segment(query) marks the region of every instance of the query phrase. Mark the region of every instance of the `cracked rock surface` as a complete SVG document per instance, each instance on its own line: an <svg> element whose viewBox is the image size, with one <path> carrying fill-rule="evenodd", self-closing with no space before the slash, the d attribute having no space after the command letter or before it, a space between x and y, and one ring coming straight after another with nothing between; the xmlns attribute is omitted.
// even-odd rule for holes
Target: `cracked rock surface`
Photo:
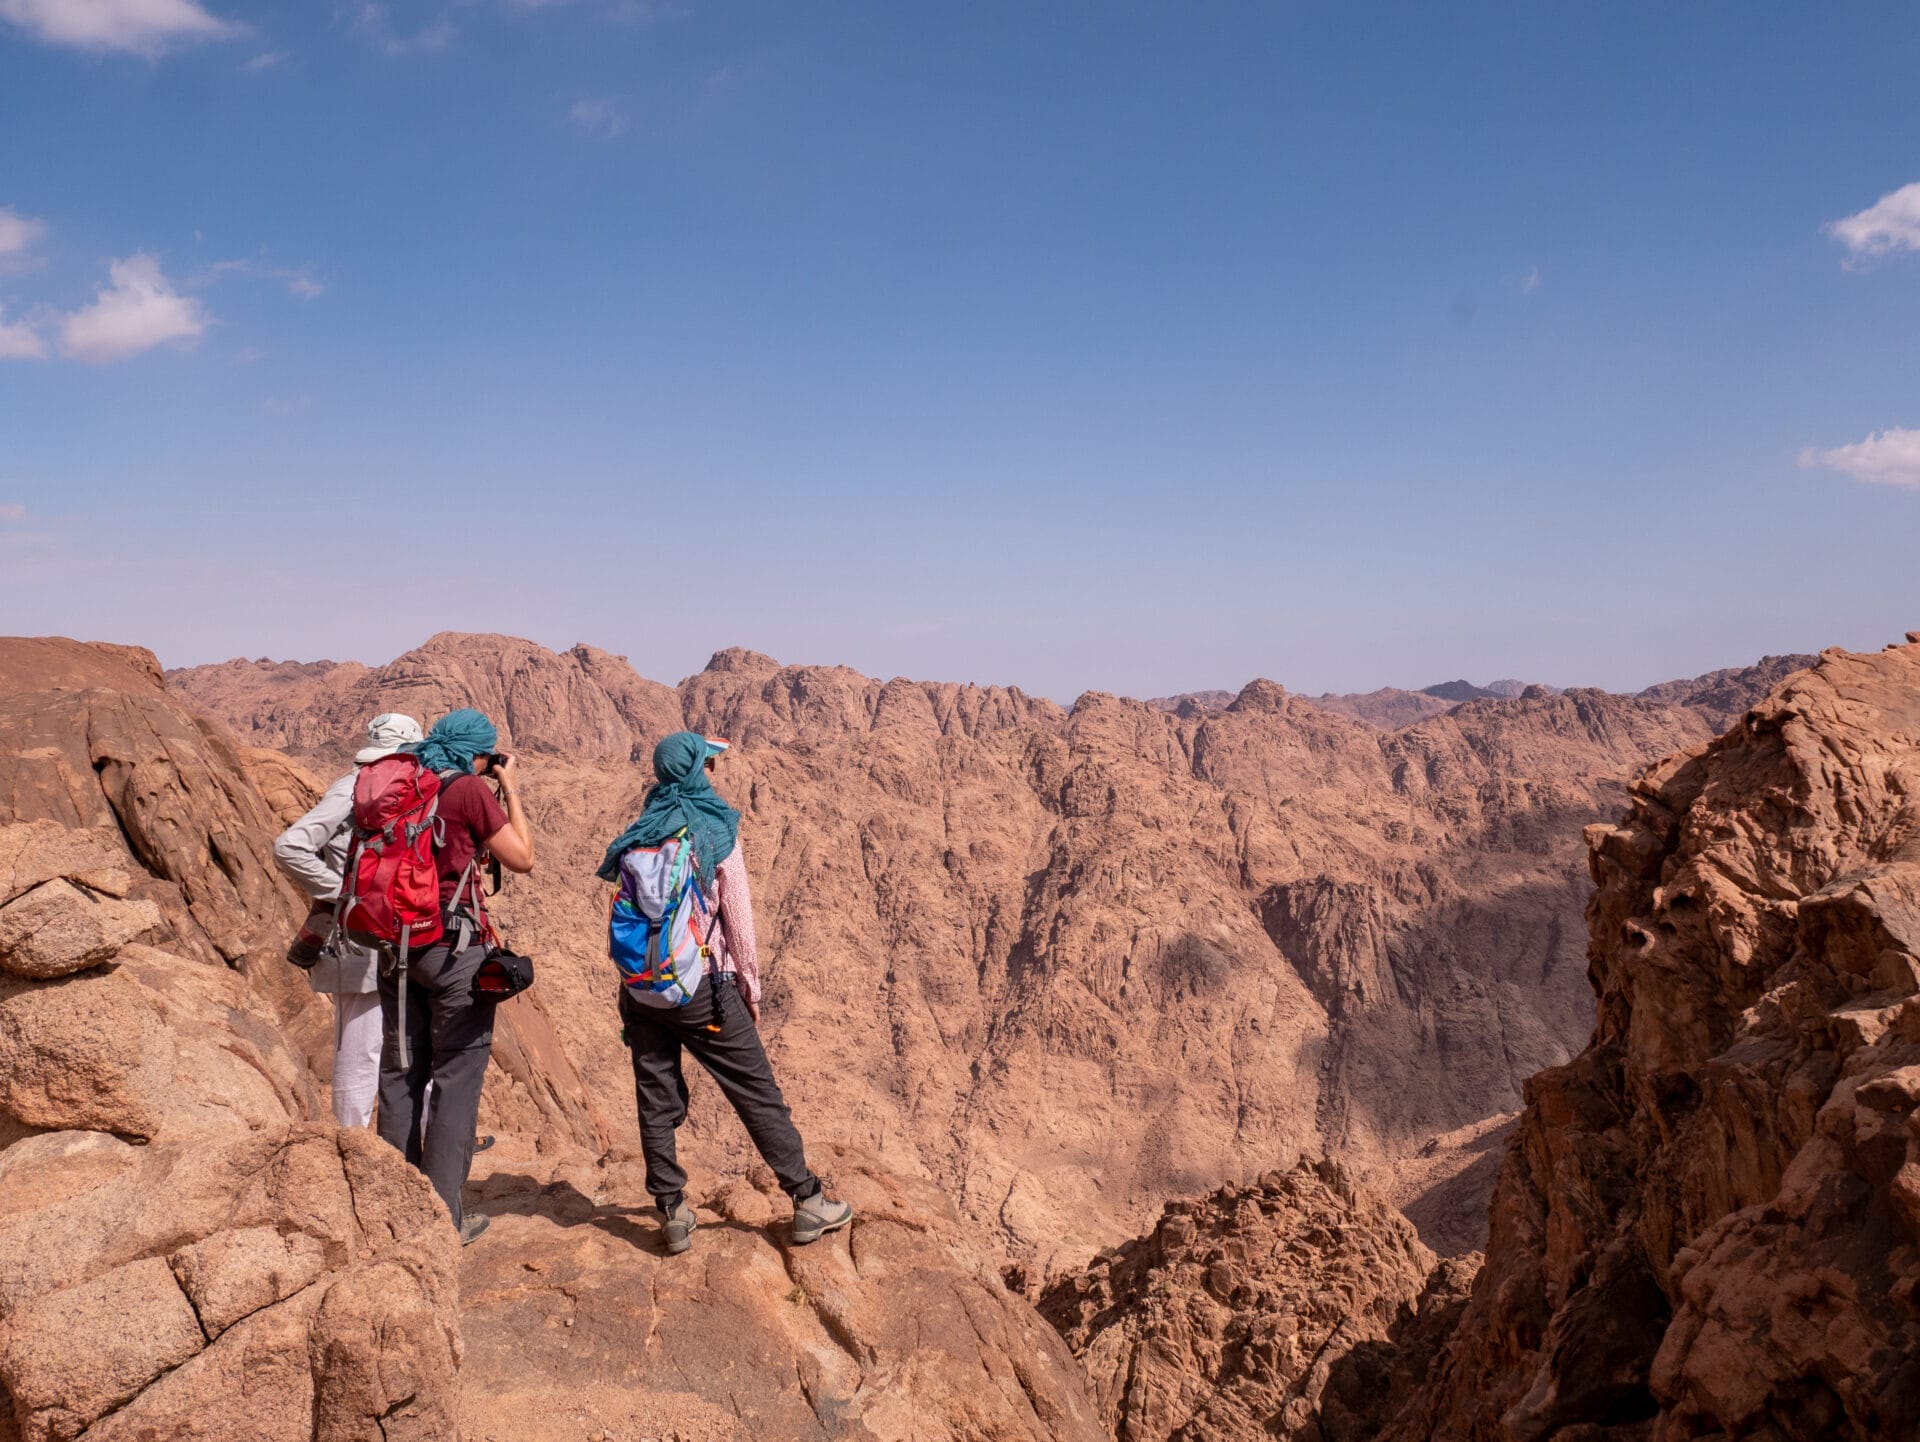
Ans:
<svg viewBox="0 0 1920 1442"><path fill-rule="evenodd" d="M513 1138L480 1157L470 1208L492 1214L491 1228L461 1259L466 1356L463 1411L468 1438L542 1442L592 1437L678 1436L684 1442L731 1442L753 1438L944 1442L1099 1442L1107 1436L1067 1347L1023 1299L1009 1292L942 1195L925 1181L902 1178L858 1151L812 1147L810 1159L857 1212L852 1228L797 1249L786 1242L790 1204L766 1175L717 1179L708 1195L690 1194L700 1219L690 1252L670 1257L661 1250L639 1163L545 1160Z"/></svg>

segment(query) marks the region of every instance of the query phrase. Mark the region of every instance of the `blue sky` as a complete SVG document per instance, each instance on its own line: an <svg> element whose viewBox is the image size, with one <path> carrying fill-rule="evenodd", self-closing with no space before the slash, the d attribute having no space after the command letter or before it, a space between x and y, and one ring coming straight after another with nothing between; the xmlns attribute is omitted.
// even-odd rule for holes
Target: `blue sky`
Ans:
<svg viewBox="0 0 1920 1442"><path fill-rule="evenodd" d="M1883 645L1920 619L1920 177L1920 16L1908 5L642 4L629 0L421 0L269 7L228 0L0 0L0 630L143 642L173 665L244 655L385 659L441 628L601 644L671 682L726 644L886 674L1013 683L1065 700L1090 687L1144 696L1270 677L1306 692L1501 676L1628 688L1786 650Z"/></svg>

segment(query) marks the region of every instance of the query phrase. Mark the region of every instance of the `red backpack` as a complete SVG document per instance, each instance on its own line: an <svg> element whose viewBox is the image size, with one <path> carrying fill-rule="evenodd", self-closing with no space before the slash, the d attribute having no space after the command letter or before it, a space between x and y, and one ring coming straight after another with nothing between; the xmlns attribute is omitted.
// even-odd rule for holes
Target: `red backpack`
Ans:
<svg viewBox="0 0 1920 1442"><path fill-rule="evenodd" d="M435 859L440 778L410 753L397 753L362 767L356 777L352 802L353 841L349 850L339 912L340 925L349 933L395 947L403 971L409 952L439 941L443 932L439 881Z"/></svg>

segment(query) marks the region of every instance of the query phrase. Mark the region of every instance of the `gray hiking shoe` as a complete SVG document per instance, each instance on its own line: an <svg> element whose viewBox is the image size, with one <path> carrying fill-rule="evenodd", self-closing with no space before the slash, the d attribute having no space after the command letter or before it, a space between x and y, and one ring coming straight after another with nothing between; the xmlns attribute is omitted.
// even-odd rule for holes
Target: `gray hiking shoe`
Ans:
<svg viewBox="0 0 1920 1442"><path fill-rule="evenodd" d="M792 1224L792 1244L803 1245L814 1242L827 1233L839 1230L849 1225L853 1217L853 1210L849 1204L829 1199L823 1187L811 1197L796 1203Z"/></svg>
<svg viewBox="0 0 1920 1442"><path fill-rule="evenodd" d="M669 1211L660 1207L662 1222L661 1235L666 1252L677 1255L687 1251L691 1244L691 1234L698 1226L697 1216L691 1207L683 1199Z"/></svg>
<svg viewBox="0 0 1920 1442"><path fill-rule="evenodd" d="M489 1229L491 1219L488 1215L475 1213L465 1217L459 1229L460 1242L463 1246L471 1244Z"/></svg>

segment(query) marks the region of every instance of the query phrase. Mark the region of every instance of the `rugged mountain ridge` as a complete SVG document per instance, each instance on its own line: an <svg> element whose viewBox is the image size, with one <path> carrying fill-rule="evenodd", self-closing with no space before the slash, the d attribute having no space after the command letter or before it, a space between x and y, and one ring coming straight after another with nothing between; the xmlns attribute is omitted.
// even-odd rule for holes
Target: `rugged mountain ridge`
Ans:
<svg viewBox="0 0 1920 1442"><path fill-rule="evenodd" d="M1494 1195L1488 1260L1445 1356L1386 1435L1396 1439L1538 1439L1542 1442L1679 1442L1683 1439L1893 1438L1920 1435L1920 1315L1920 908L1920 634L1875 655L1828 651L1714 742L1658 763L1636 782L1626 816L1588 831L1595 891L1586 908L1599 1019L1581 1055L1536 1077Z"/></svg>
<svg viewBox="0 0 1920 1442"><path fill-rule="evenodd" d="M1523 1078L1572 1054L1591 1020L1579 941L1580 827L1616 815L1626 776L1656 757L1707 737L1692 709L1589 692L1478 700L1392 735L1327 712L1266 681L1249 684L1224 711L1180 716L1093 692L1068 711L1012 690L869 679L840 667L786 667L749 651L727 651L676 689L643 679L618 658L583 646L561 654L508 638L446 635L382 668L228 665L172 674L171 686L257 743L337 766L371 713L482 704L530 758L526 786L543 845L540 886L510 888L501 907L518 943L543 957L543 990L559 1039L594 1094L622 1106L624 1061L603 1019L600 889L589 878L602 844L631 816L650 777L629 759L681 724L734 738L723 786L741 806L771 980L766 1030L777 1064L811 1078L829 1139L932 1174L1007 1255L1041 1276L1137 1230L1167 1201L1308 1150L1331 1149L1413 1208L1444 1251L1477 1246L1481 1141L1441 1142L1519 1105ZM741 1163L733 1129L697 1106L691 1135L716 1167ZM1392 1191L1403 1162L1419 1193Z"/></svg>
<svg viewBox="0 0 1920 1442"><path fill-rule="evenodd" d="M1039 1303L1087 1369L1096 1400L1119 1442L1253 1442L1277 1436L1343 1442L1372 1435L1429 1362L1462 1308L1478 1255L1437 1262L1399 1212L1362 1190L1334 1162L1301 1160L1293 1167L1168 1206L1152 1233L1099 1256L1084 1272L1060 1279Z"/></svg>
<svg viewBox="0 0 1920 1442"><path fill-rule="evenodd" d="M1367 693L1326 693L1306 698L1311 704L1393 731L1446 712L1465 701L1492 698L1517 699L1536 689L1546 695L1562 694L1565 688L1527 683L1513 679L1496 679L1483 687L1461 679L1415 690L1387 686ZM1765 657L1751 666L1727 668L1696 677L1659 683L1632 694L1644 699L1697 710L1717 734L1788 676L1813 665L1817 658L1807 653ZM1147 704L1186 717L1226 709L1235 693L1219 690L1207 690L1151 699Z"/></svg>

